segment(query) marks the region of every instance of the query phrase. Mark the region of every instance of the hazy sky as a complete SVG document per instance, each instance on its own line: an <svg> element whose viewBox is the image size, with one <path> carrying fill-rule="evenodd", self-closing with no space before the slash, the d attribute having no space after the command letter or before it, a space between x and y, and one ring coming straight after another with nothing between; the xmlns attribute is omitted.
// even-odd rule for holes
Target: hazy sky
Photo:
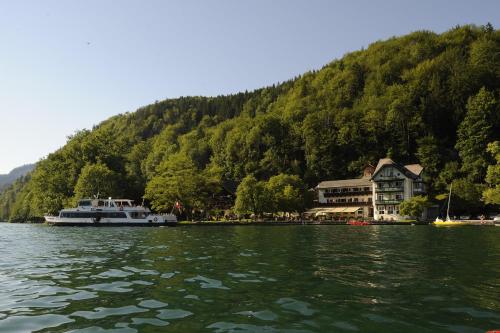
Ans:
<svg viewBox="0 0 500 333"><path fill-rule="evenodd" d="M14 167L39 160L65 143L66 137L78 129L89 128L112 115L136 109L157 100L184 95L218 95L253 89L286 80L311 69L316 69L348 52L359 49L374 41L423 29L442 32L458 24L474 23L480 25L491 22L497 29L500 25L500 1L441 1L437 0L357 1L290 1L265 0L259 1L217 0L181 1L124 1L98 0L22 1L0 0L0 173L5 173Z"/></svg>

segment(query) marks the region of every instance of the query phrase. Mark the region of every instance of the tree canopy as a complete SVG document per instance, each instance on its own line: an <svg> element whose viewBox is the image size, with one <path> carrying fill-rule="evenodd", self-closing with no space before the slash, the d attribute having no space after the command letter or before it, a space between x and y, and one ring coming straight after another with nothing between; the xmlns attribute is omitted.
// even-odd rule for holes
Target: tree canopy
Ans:
<svg viewBox="0 0 500 333"><path fill-rule="evenodd" d="M424 196L416 196L404 201L400 204L399 209L401 215L406 216L417 218L420 218L425 208L429 206L428 198Z"/></svg>

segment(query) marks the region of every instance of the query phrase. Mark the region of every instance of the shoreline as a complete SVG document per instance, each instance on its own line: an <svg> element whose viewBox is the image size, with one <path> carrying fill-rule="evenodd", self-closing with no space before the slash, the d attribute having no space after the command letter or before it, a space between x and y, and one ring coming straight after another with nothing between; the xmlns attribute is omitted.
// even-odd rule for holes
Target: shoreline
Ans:
<svg viewBox="0 0 500 333"><path fill-rule="evenodd" d="M348 224L346 221L317 221L311 220L289 221L261 220L259 221L181 221L176 223L160 224L137 224L122 223L82 224L60 224L41 222L28 221L24 222L16 222L0 221L0 223L25 224L37 224L51 226L91 227L154 227L199 226L205 227L216 226L302 226L360 226ZM432 221L372 221L367 224L362 226L392 225L403 226L432 225ZM500 226L492 220L463 220L463 226Z"/></svg>
<svg viewBox="0 0 500 333"><path fill-rule="evenodd" d="M182 221L177 223L177 226L226 226L247 225L270 226L307 225L328 225L351 226L358 226L349 224L345 221L315 221L311 220L293 221L284 221L264 220L262 221ZM432 225L432 221L400 221L402 222L394 221L373 221L368 224L361 226L384 225L413 226L414 225ZM465 226L494 226L495 224L493 220L468 220L463 222Z"/></svg>

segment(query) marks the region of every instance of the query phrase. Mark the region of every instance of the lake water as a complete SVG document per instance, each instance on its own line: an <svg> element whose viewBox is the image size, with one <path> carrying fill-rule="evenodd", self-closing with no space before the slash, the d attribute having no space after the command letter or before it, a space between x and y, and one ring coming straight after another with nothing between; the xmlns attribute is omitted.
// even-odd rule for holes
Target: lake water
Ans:
<svg viewBox="0 0 500 333"><path fill-rule="evenodd" d="M271 226L144 228L91 228L51 227L40 225L15 225L0 223L0 332L345 332L481 332L500 328L500 228L490 227L438 228L428 226Z"/></svg>

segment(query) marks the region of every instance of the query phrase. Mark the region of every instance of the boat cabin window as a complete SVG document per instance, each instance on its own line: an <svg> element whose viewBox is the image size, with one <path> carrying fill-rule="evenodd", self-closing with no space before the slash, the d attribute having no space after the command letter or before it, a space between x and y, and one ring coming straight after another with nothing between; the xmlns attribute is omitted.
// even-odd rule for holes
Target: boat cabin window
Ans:
<svg viewBox="0 0 500 333"><path fill-rule="evenodd" d="M91 204L91 200L80 200L78 204L78 206L82 206L83 207L87 206L91 206L92 202Z"/></svg>
<svg viewBox="0 0 500 333"><path fill-rule="evenodd" d="M123 212L61 212L59 217L70 218L98 218L96 217L105 218L119 218L126 219L127 217L125 213Z"/></svg>
<svg viewBox="0 0 500 333"><path fill-rule="evenodd" d="M143 219L147 217L146 213L142 212L131 212L129 213L131 218L134 219Z"/></svg>
<svg viewBox="0 0 500 333"><path fill-rule="evenodd" d="M98 206L104 206L105 202L103 200L99 200L98 202Z"/></svg>

